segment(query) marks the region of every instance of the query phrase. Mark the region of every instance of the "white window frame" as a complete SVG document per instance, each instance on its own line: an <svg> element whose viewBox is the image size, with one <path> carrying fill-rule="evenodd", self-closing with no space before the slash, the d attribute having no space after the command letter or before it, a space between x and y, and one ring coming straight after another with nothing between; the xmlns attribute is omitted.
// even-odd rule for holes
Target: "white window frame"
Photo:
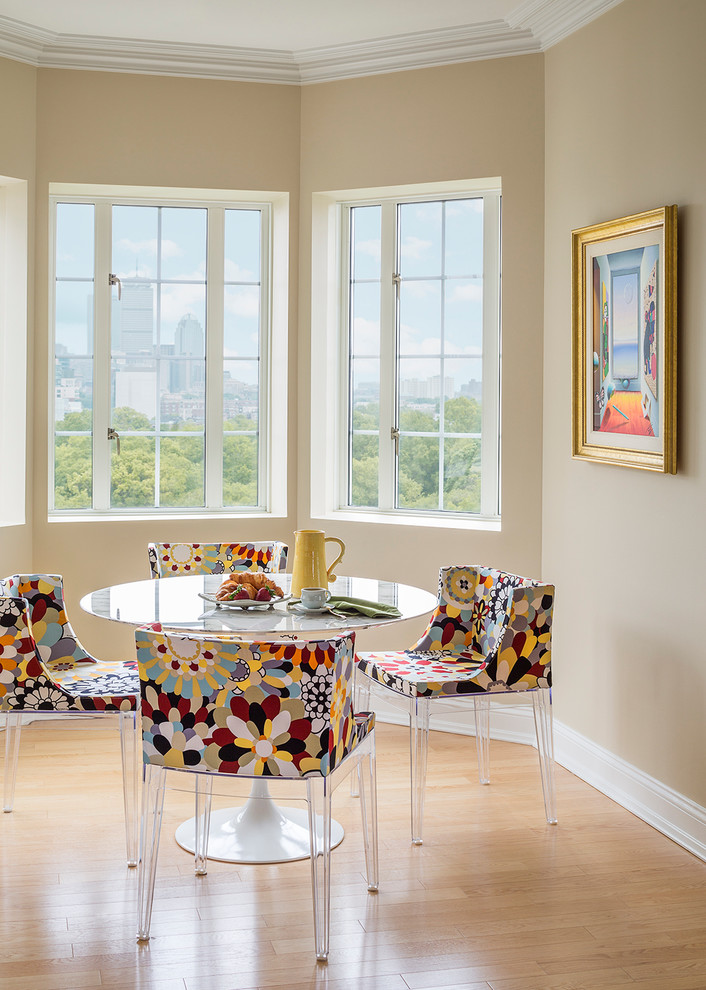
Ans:
<svg viewBox="0 0 706 990"><path fill-rule="evenodd" d="M49 380L52 384L49 406L48 491L49 521L126 517L130 518L228 516L233 517L286 516L286 486L272 483L277 476L276 466L286 462L286 429L273 429L273 425L286 423L287 410L288 230L288 194L276 192L183 189L148 187L117 187L51 183L50 188L50 226L49 319L50 323ZM204 428L209 439L205 447L205 506L184 508L144 507L131 509L110 507L110 441L106 440L110 413L108 376L102 388L96 388L97 375L110 376L110 335L96 333L94 344L93 508L54 509L54 361L55 339L54 299L56 234L56 205L62 202L95 203L96 245L96 281L94 287L94 327L110 327L112 289L102 282L102 268L109 272L110 258L99 258L100 245L109 244L112 205L129 205L208 208L208 240L209 274L206 290L207 325L213 329L206 335L207 397ZM213 330L223 326L224 295L223 260L225 211L241 207L262 209L260 386L258 482L259 507L223 507L216 496L222 491L223 393L223 335Z"/></svg>
<svg viewBox="0 0 706 990"><path fill-rule="evenodd" d="M311 437L312 450L326 449L326 458L311 458L311 518L342 518L359 521L458 528L500 529L500 365L501 343L500 297L500 228L501 180L497 178L358 190L340 190L314 194L312 222L312 404ZM394 424L395 334L381 332L381 383L387 374L388 387L380 395L380 506L368 508L346 506L348 479L348 259L350 249L347 218L350 206L383 205L382 238L381 311L393 323L395 295L392 279L395 252L388 233L395 225L390 217L399 202L429 201L484 197L484 285L494 286L498 291L484 292L483 338L482 449L481 456L482 488L480 513L394 508L394 453L389 427Z"/></svg>

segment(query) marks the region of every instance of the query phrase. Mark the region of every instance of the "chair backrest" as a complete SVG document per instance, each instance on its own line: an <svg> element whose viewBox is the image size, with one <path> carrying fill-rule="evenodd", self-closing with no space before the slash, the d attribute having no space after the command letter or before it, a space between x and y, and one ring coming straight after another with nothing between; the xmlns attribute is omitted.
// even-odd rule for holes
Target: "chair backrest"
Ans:
<svg viewBox="0 0 706 990"><path fill-rule="evenodd" d="M211 573L215 574L242 571L284 572L287 564L288 545L278 541L233 544L221 543L212 544L180 543L148 544L148 554L152 578Z"/></svg>
<svg viewBox="0 0 706 990"><path fill-rule="evenodd" d="M28 607L26 601L15 597L0 597L0 710L8 710L24 707L22 699L17 696L22 684L31 681L39 691L52 691L53 685L49 680L39 659L29 627Z"/></svg>
<svg viewBox="0 0 706 990"><path fill-rule="evenodd" d="M356 742L356 721L352 705L353 634L312 642L248 642L173 635L146 626L135 632L140 681L144 762L169 767L253 777L299 777L310 774L328 775Z"/></svg>
<svg viewBox="0 0 706 990"><path fill-rule="evenodd" d="M63 580L60 575L34 574L16 574L0 580L0 594L8 597L25 599L28 605L29 627L40 657L50 671L68 669L80 663L96 663L95 659L88 654L81 645L69 621L64 604Z"/></svg>
<svg viewBox="0 0 706 990"><path fill-rule="evenodd" d="M454 565L440 568L438 600L436 608L423 635L414 648L421 650L436 650L466 647L487 657L493 652L506 626L510 615L513 589L537 586L538 582L510 573L478 565Z"/></svg>

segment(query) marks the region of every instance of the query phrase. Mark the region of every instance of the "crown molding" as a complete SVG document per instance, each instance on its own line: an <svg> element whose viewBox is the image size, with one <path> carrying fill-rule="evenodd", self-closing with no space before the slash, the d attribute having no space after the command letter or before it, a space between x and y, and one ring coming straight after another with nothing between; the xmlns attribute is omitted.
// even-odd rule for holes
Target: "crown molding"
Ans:
<svg viewBox="0 0 706 990"><path fill-rule="evenodd" d="M300 84L300 71L294 53L285 51L182 43L168 43L136 39L57 34L0 15L0 55L28 63L38 68L62 68L225 79L229 80L296 84Z"/></svg>
<svg viewBox="0 0 706 990"><path fill-rule="evenodd" d="M299 85L477 60L540 53L616 5L623 0L525 0L504 19L347 44L290 51L152 41L141 39L98 37L56 33L0 15L0 55L40 68L63 68L164 75Z"/></svg>
<svg viewBox="0 0 706 990"><path fill-rule="evenodd" d="M620 4L623 0L525 0L510 12L506 19L509 26L515 29L527 29L538 39L544 51L575 32L610 9Z"/></svg>
<svg viewBox="0 0 706 990"><path fill-rule="evenodd" d="M537 53L542 50L530 30L523 28L510 28L504 20L495 20L473 25L402 35L352 44L303 50L295 53L300 66L302 84L339 79L485 59Z"/></svg>

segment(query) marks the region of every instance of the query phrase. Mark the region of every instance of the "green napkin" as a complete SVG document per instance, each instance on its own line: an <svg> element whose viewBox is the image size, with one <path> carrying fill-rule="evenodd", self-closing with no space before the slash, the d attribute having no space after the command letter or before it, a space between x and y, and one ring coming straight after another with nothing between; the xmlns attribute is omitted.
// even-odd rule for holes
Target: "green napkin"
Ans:
<svg viewBox="0 0 706 990"><path fill-rule="evenodd" d="M371 617L400 617L402 613L395 606L368 600L335 596L331 596L327 603L330 613L343 615L362 614Z"/></svg>

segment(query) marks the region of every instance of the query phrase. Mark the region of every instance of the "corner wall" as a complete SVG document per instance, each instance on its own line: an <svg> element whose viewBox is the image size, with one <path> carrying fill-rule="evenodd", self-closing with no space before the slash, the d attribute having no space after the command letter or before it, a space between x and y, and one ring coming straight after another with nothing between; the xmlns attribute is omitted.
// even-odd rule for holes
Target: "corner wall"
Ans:
<svg viewBox="0 0 706 990"><path fill-rule="evenodd" d="M699 0L627 0L546 53L546 170L543 517L543 575L558 586L554 649L556 718L573 732L702 807L706 805L706 776L703 771L706 748L706 667L701 626L706 548L706 397L701 373L706 361L703 273L706 269L706 130L702 105L706 82L703 40L706 35L706 6ZM678 319L679 352L678 473L675 477L575 460L571 456L571 229L674 203L679 204Z"/></svg>

